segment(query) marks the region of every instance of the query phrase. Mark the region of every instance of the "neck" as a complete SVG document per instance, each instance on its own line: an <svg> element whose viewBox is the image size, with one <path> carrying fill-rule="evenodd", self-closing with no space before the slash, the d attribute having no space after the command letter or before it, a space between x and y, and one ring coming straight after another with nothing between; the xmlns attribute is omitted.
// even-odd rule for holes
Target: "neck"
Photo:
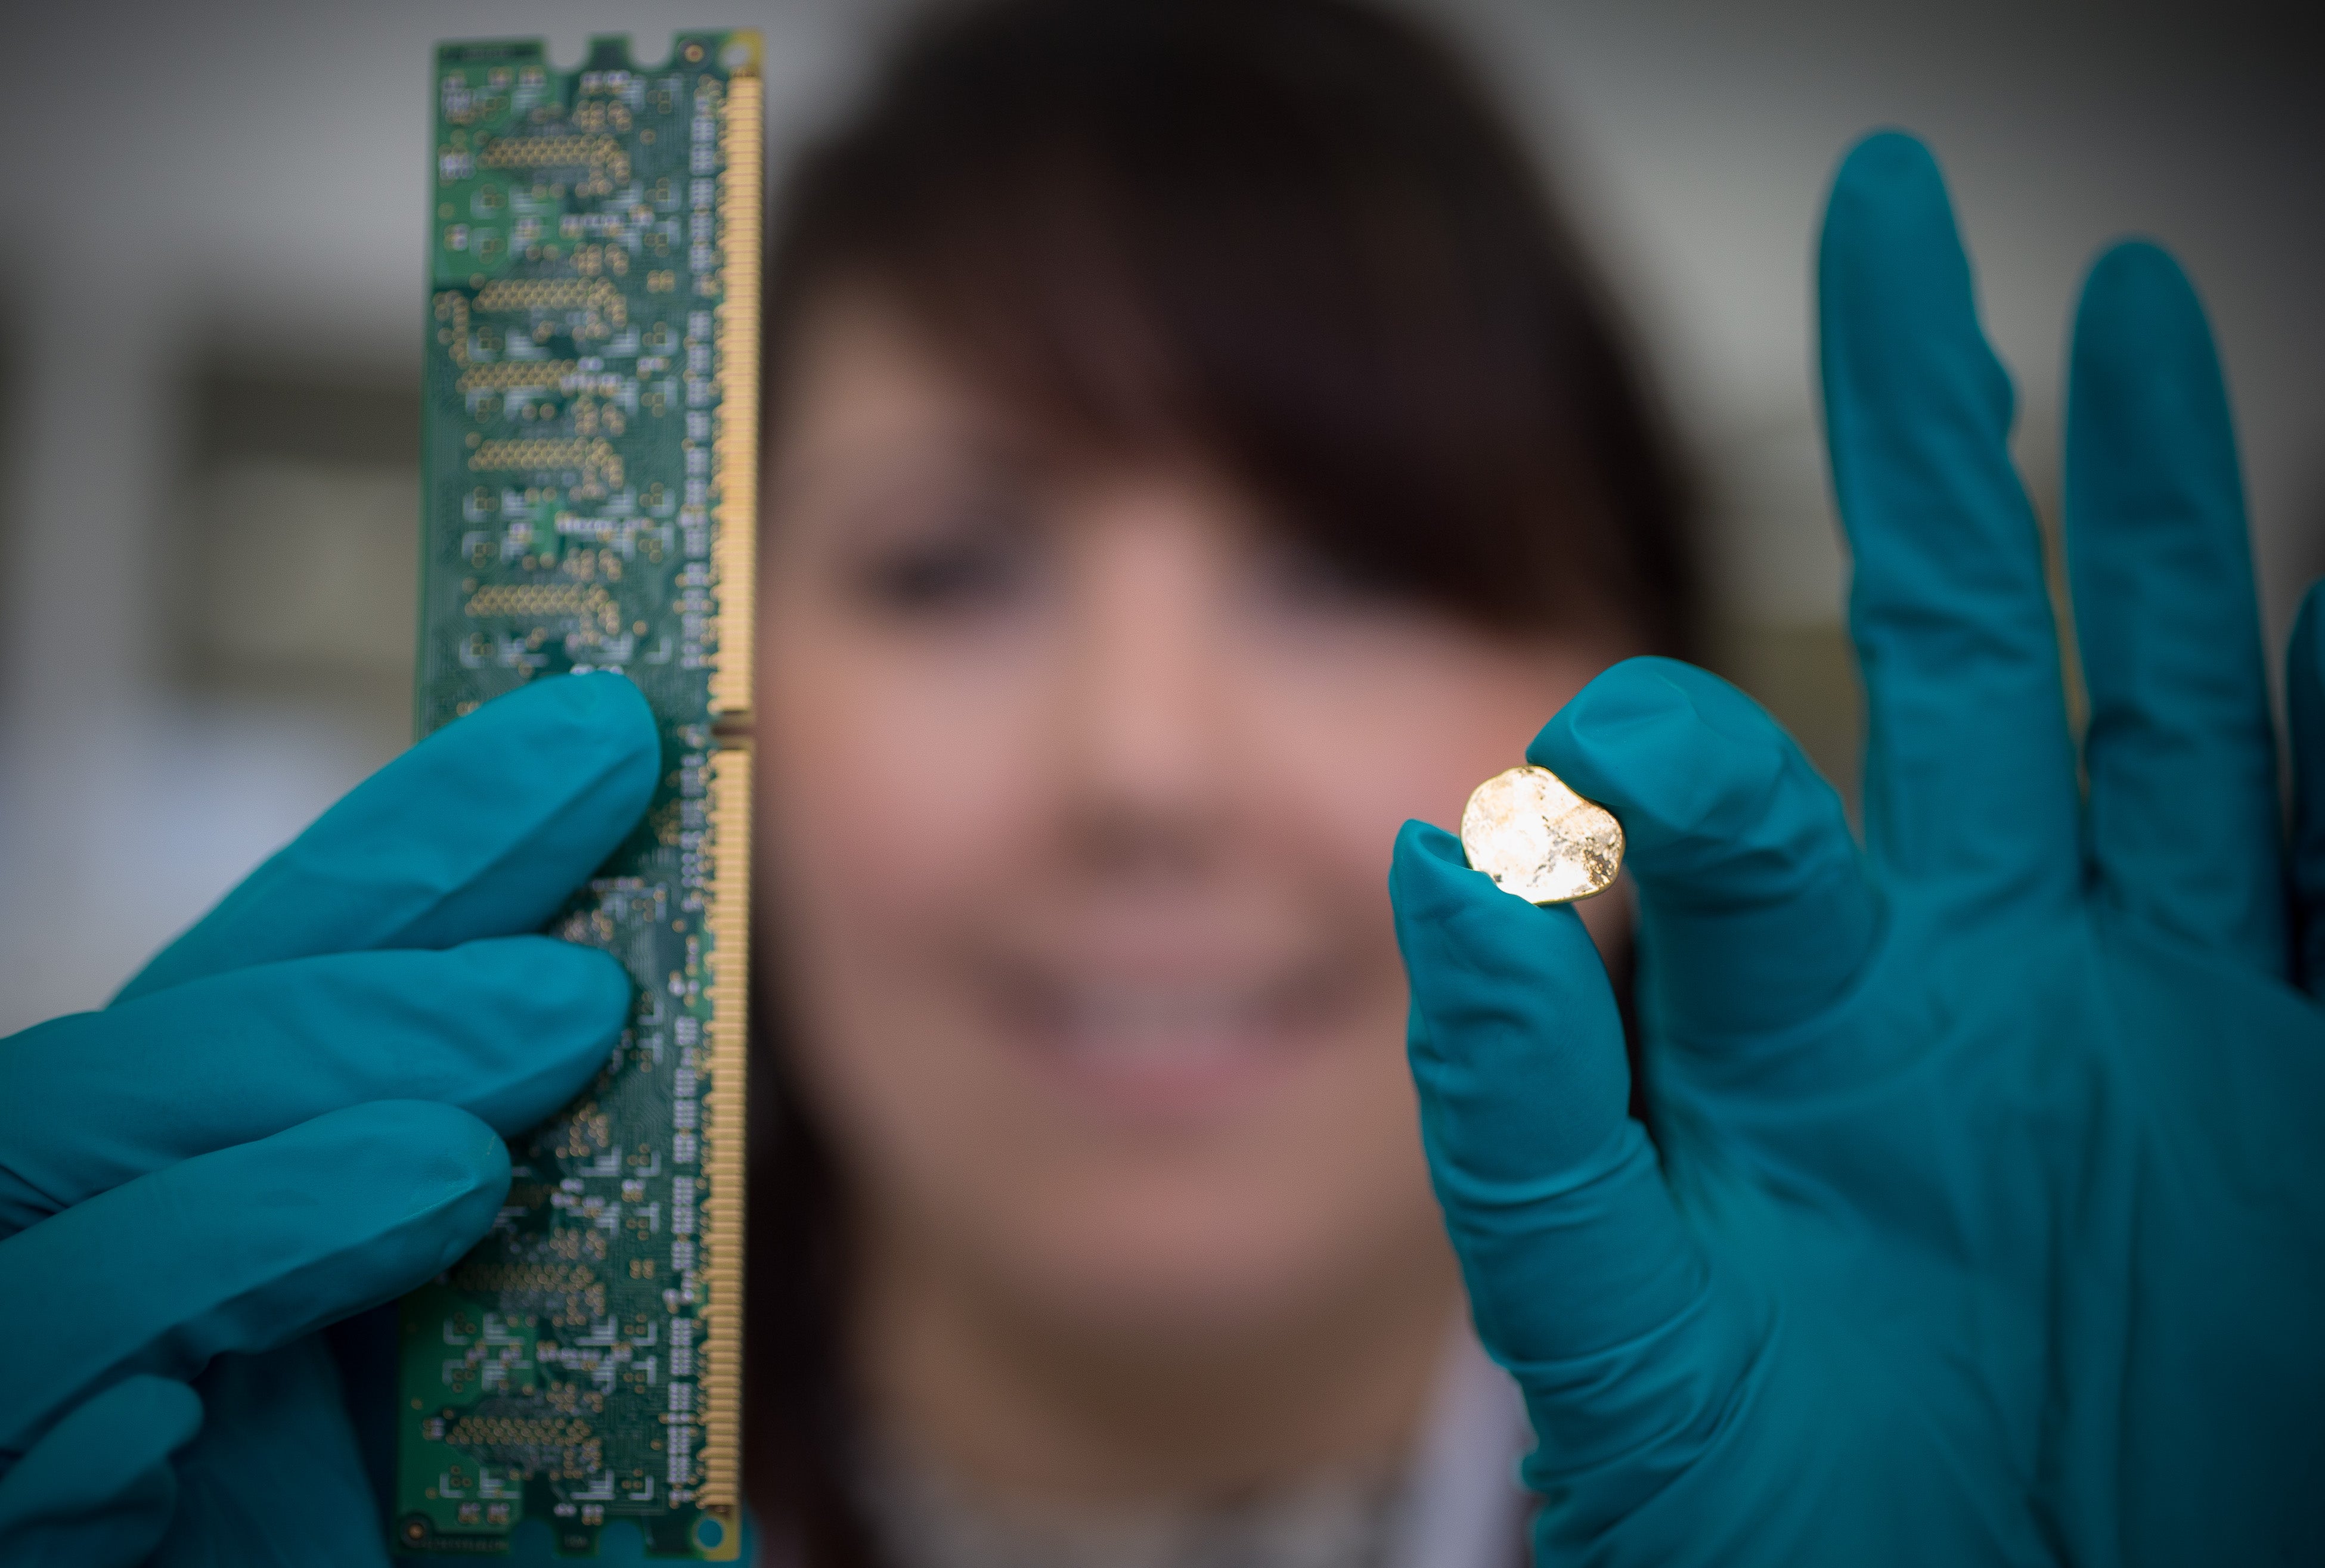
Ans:
<svg viewBox="0 0 2325 1568"><path fill-rule="evenodd" d="M877 1424L970 1491L1024 1511L1107 1509L1198 1503L1286 1485L1324 1471L1386 1476L1413 1448L1461 1305L1457 1269L1442 1246L1332 1291L1322 1309L1282 1312L1267 1322L1181 1333L1061 1324L1024 1311L922 1250L874 1244L858 1281L857 1370Z"/></svg>

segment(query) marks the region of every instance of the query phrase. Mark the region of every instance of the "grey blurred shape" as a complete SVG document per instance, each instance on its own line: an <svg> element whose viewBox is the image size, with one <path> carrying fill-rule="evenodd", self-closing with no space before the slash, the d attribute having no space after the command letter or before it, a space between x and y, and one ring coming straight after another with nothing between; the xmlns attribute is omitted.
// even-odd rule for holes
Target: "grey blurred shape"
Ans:
<svg viewBox="0 0 2325 1568"><path fill-rule="evenodd" d="M195 687L333 697L375 709L399 735L408 728L414 629L412 594L417 558L419 492L417 382L325 380L281 367L207 369L193 378L191 433L179 524L169 545L183 562L177 604L182 656L171 661L178 678Z"/></svg>

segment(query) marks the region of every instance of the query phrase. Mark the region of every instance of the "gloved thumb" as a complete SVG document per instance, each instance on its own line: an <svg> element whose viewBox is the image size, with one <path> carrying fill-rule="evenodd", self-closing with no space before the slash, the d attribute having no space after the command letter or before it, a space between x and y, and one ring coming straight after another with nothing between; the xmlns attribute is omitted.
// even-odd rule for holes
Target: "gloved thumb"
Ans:
<svg viewBox="0 0 2325 1568"><path fill-rule="evenodd" d="M1565 1511L1561 1530L1589 1535L1624 1516L1702 1452L1749 1360L1751 1324L1714 1279L1665 1185L1654 1149L1626 1110L1628 1079L1618 1016L1598 955L1573 911L1529 906L1468 867L1458 840L1424 824L1407 823L1397 842L1390 884L1399 937L1413 990L1409 1044L1431 1172L1465 1275L1481 1341L1522 1386L1540 1444L1528 1477Z"/></svg>

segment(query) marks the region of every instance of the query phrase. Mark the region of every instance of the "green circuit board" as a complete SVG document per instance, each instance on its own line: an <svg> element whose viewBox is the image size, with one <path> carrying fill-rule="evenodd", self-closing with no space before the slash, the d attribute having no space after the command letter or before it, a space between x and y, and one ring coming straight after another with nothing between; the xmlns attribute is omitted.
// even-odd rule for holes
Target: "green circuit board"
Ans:
<svg viewBox="0 0 2325 1568"><path fill-rule="evenodd" d="M399 1554L444 1559L628 1556L734 1561L742 1548L739 1435L749 720L764 167L760 38L754 32L681 33L663 64L639 64L625 38L594 40L579 70L556 69L540 41L449 43L438 49L433 86L418 721L423 736L523 683L570 672L617 670L644 690L662 728L664 775L644 823L551 928L621 957L636 981L635 1015L597 1081L551 1123L510 1141L514 1185L486 1241L401 1305L396 1487L388 1527Z"/></svg>

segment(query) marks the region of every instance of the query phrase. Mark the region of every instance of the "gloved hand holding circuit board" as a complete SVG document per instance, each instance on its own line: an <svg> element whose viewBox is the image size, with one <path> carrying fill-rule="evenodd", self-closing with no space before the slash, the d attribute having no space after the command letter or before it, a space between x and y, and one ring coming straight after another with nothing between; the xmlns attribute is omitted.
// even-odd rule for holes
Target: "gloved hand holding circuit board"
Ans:
<svg viewBox="0 0 2325 1568"><path fill-rule="evenodd" d="M632 983L613 957L534 933L635 827L657 782L660 746L645 702L627 680L602 674L543 683L493 704L414 749L358 789L162 954L105 1010L59 1019L0 1044L0 1342L28 1348L0 1366L0 1562L105 1568L155 1561L359 1564L387 1560L379 1511L320 1328L416 1287L465 1254L492 1226L511 1180L504 1139L537 1126L601 1073L631 1014Z"/></svg>

